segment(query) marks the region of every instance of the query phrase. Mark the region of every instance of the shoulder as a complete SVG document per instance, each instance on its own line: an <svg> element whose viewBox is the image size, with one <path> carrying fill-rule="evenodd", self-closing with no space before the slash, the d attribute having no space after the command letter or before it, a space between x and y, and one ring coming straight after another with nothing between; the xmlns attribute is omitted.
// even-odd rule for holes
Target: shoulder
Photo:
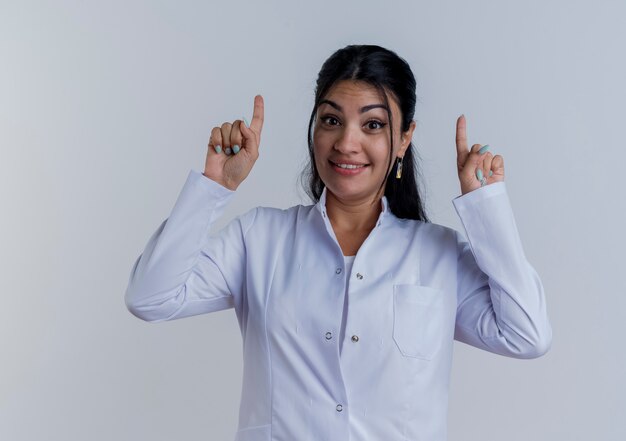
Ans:
<svg viewBox="0 0 626 441"><path fill-rule="evenodd" d="M407 230L413 233L428 237L434 240L441 240L447 238L455 238L458 233L455 229L441 224L411 219L407 219L399 218L393 215L392 214L393 219L392 224L395 229Z"/></svg>
<svg viewBox="0 0 626 441"><path fill-rule="evenodd" d="M263 232L271 232L275 230L282 230L289 229L290 226L295 226L300 219L311 211L315 207L312 205L295 205L287 208L283 208L263 206L257 206L248 210L240 216L242 220L242 225L245 231L250 229L259 230Z"/></svg>
<svg viewBox="0 0 626 441"><path fill-rule="evenodd" d="M394 229L401 232L402 236L419 238L418 243L426 249L430 250L434 250L438 249L446 252L457 249L457 246L460 239L460 234L456 229L440 224L431 222L427 222L411 219L402 219L394 216L392 224Z"/></svg>
<svg viewBox="0 0 626 441"><path fill-rule="evenodd" d="M252 209L256 211L256 216L259 222L287 222L293 219L296 219L301 212L310 210L313 206L295 205L287 208L283 208L262 206L258 206Z"/></svg>

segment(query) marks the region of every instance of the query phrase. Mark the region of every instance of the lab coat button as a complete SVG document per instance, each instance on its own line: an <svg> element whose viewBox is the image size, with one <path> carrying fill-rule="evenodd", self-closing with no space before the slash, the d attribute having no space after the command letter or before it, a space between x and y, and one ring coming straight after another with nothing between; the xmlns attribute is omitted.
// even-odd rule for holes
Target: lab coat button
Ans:
<svg viewBox="0 0 626 441"><path fill-rule="evenodd" d="M353 335L351 338L351 339L353 342L357 342L359 341L359 337L357 335Z"/></svg>
<svg viewBox="0 0 626 441"><path fill-rule="evenodd" d="M336 274L340 274L342 271L342 269L338 267L337 269L336 267Z"/></svg>
<svg viewBox="0 0 626 441"><path fill-rule="evenodd" d="M336 406L336 410L339 412L343 411L342 410L342 406L343 405L339 404Z"/></svg>
<svg viewBox="0 0 626 441"><path fill-rule="evenodd" d="M327 332L325 335L326 339L329 340L332 338L332 334L331 332Z"/></svg>
<svg viewBox="0 0 626 441"><path fill-rule="evenodd" d="M362 278L363 280L363 275L359 273L358 274L357 272L356 277L361 280Z"/></svg>

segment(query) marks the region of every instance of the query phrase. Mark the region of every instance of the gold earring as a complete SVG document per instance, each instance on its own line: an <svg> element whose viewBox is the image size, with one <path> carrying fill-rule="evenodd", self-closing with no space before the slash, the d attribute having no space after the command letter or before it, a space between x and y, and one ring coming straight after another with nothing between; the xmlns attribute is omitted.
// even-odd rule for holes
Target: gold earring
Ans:
<svg viewBox="0 0 626 441"><path fill-rule="evenodd" d="M397 169L396 178L399 179L401 178L402 166L402 160L403 158L399 157L397 163Z"/></svg>

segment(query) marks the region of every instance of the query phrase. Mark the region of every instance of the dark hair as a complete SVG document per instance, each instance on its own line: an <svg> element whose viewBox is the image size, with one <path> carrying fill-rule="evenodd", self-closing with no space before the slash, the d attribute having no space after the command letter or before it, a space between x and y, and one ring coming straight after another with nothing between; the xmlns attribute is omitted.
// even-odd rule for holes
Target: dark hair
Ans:
<svg viewBox="0 0 626 441"><path fill-rule="evenodd" d="M335 83L344 80L363 81L372 85L378 90L388 108L389 128L393 147L393 123L386 91L388 91L398 104L402 115L401 132L407 131L414 116L416 99L416 80L407 62L392 51L376 45L348 45L332 54L324 63L318 75L315 92L315 101L308 127L308 138L309 160L300 176L301 182L308 196L315 202L319 202L324 186L315 163L313 147L312 128L316 113L321 101ZM411 142L403 157L402 175L401 179L396 179L397 162L380 186L385 186L385 192L391 212L399 218L413 219L429 222L426 214L417 179L419 171L414 158L417 154ZM389 148L388 170L391 165L393 148Z"/></svg>

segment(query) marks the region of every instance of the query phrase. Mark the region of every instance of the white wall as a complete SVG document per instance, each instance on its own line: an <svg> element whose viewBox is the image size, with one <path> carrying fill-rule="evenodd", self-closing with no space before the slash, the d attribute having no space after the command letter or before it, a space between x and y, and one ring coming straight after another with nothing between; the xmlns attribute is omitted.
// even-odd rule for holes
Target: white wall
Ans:
<svg viewBox="0 0 626 441"><path fill-rule="evenodd" d="M336 49L352 43L380 44L397 52L411 64L418 81L417 129L413 140L421 153L431 217L437 222L462 229L450 201L460 193L455 168L455 121L461 112L467 116L469 143L487 144L505 158L507 185L527 256L543 279L555 341L547 356L531 360L508 359L456 342L450 397L449 440L625 440L626 359L623 348L626 296L624 277L624 196L626 69L624 54L626 3L619 1L505 1L374 2L362 0L301 2L108 1L4 2L0 5L0 249L2 306L0 310L0 440L229 440L234 436L241 388L241 338L233 310L155 325L136 320L125 308L123 297L131 267L153 231L168 215L191 167L202 172L210 128L243 115L250 119L254 94L262 93L267 107L260 159L216 228L254 205L285 207L308 202L296 187L297 175L306 156L306 129L316 75L323 61Z"/></svg>

